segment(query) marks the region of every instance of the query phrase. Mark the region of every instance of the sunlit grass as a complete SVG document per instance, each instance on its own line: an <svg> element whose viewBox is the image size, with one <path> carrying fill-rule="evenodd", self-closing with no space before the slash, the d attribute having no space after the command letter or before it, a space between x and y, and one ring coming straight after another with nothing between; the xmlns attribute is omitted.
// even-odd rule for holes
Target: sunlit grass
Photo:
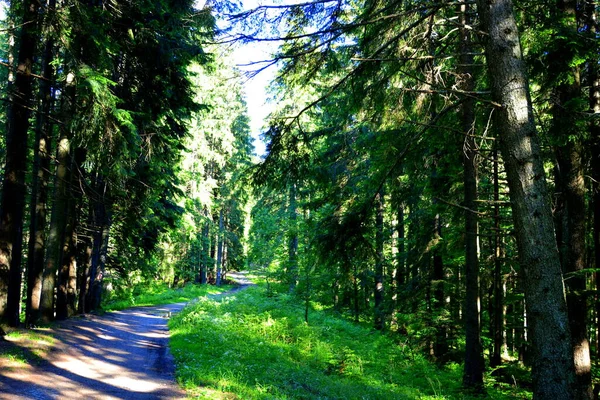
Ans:
<svg viewBox="0 0 600 400"><path fill-rule="evenodd" d="M120 310L135 306L150 306L189 301L203 296L219 294L229 290L234 286L228 285L217 286L211 285L197 285L189 284L181 288L171 289L165 284L156 284L127 293L112 296L106 302L102 304L102 308L106 311L113 311Z"/></svg>
<svg viewBox="0 0 600 400"><path fill-rule="evenodd" d="M191 396L210 399L467 399L461 391L462 368L454 364L441 370L425 359L421 354L378 332L316 310L311 311L310 325L303 321L303 309L297 300L285 295L268 298L264 296L264 288L251 288L220 300L202 299L171 319L171 348L176 360L178 380ZM490 391L490 398L510 398L498 392Z"/></svg>
<svg viewBox="0 0 600 400"><path fill-rule="evenodd" d="M14 364L36 364L42 361L55 342L55 340L51 335L47 334L42 330L32 330L16 329L11 331L1 339L0 346L0 361L4 360L9 361Z"/></svg>

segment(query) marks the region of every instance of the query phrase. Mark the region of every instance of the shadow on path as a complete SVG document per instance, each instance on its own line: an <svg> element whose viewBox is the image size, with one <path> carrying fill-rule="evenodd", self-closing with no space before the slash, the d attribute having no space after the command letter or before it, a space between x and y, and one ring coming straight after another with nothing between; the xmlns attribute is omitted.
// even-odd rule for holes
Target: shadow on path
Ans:
<svg viewBox="0 0 600 400"><path fill-rule="evenodd" d="M185 399L185 393L176 385L175 378L174 360L168 349L169 332L167 326L168 318L185 307L185 302L160 306L139 307L108 313L102 316L88 314L64 321L57 322L52 331L55 342L45 359L33 364L0 365L0 399ZM243 273L232 272L228 276L239 285L224 295L236 292L252 284ZM34 360L38 357L33 354L24 354L25 359ZM27 348L21 348L23 353L27 352Z"/></svg>
<svg viewBox="0 0 600 400"><path fill-rule="evenodd" d="M185 393L175 384L173 359L168 349L168 317L184 307L184 303L163 306L134 308L106 314L102 316L88 315L57 323L52 330L55 342L46 359L32 365L20 364L10 366L2 365L0 369L0 399L185 399ZM35 355L24 354L26 359L35 359Z"/></svg>

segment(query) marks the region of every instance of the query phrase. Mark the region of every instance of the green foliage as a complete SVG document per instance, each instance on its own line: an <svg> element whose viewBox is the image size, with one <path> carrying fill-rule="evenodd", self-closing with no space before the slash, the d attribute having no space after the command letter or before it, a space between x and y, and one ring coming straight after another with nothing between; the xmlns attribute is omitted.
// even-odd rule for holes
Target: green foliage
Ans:
<svg viewBox="0 0 600 400"><path fill-rule="evenodd" d="M134 285L127 286L118 291L109 292L107 296L103 300L102 308L106 311L120 310L134 306L146 306L159 305L173 303L186 302L209 295L215 295L231 289L232 285L225 285L218 287L210 285L200 285L188 284L179 288L171 288L167 284L154 281L144 281Z"/></svg>
<svg viewBox="0 0 600 400"><path fill-rule="evenodd" d="M461 371L455 364L440 370L424 358L421 353L392 338L319 310L318 304L314 304L309 325L304 322L302 308L292 296L280 294L274 297L264 297L264 287L256 287L222 298L218 297L202 299L171 319L171 348L176 360L178 380L189 393L200 398L289 399L329 399L470 398L460 392ZM510 398L495 390L490 389L490 398Z"/></svg>

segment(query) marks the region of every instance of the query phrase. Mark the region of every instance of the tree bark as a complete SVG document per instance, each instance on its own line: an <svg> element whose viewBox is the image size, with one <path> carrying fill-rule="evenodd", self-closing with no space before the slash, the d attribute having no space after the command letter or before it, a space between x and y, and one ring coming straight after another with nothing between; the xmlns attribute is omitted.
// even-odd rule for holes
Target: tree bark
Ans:
<svg viewBox="0 0 600 400"><path fill-rule="evenodd" d="M499 173L498 168L500 160L499 160L497 148L495 147L493 153L493 164L494 210L494 263L493 286L494 307L493 320L493 330L492 334L493 342L493 348L490 363L490 367L496 367L502 364L502 355L503 351L506 347L506 336L504 332L504 320L505 316L504 295L504 285L502 274L502 245L500 215L500 196Z"/></svg>
<svg viewBox="0 0 600 400"><path fill-rule="evenodd" d="M511 0L478 0L478 9L485 37L487 66L493 101L499 105L494 111L494 122L500 138L500 147L506 170L527 306L529 329L533 353L532 368L533 391L535 399L571 399L574 379L573 359L565 296L560 262L554 234L552 215L528 86L525 65L522 59L518 33Z"/></svg>
<svg viewBox="0 0 600 400"><path fill-rule="evenodd" d="M594 264L596 269L600 268L600 120L597 118L600 114L600 76L596 60L591 58L588 63L588 81L590 86L589 97L589 106L592 117L590 120L591 155L592 181L593 195L592 199L593 209L593 234L594 256ZM597 340L596 357L600 357L600 314L600 271L595 273L596 293L596 322ZM595 39L596 33L596 1L588 1L586 13L588 18L587 24L590 36Z"/></svg>
<svg viewBox="0 0 600 400"><path fill-rule="evenodd" d="M79 292L78 307L77 312L80 314L84 314L88 311L86 299L89 288L90 280L91 264L93 249L93 240L87 236L79 246L79 257L78 262L80 267L78 273L78 284Z"/></svg>
<svg viewBox="0 0 600 400"><path fill-rule="evenodd" d="M439 249L435 249L433 256L433 272L432 270L433 296L434 302L431 308L433 309L436 315L441 315L445 310L445 287L446 275L443 261L443 257ZM442 318L435 326L435 340L433 346L433 352L438 362L444 362L448 351L447 330L447 324ZM440 214L436 213L434 221L434 234L437 240L441 240L442 236L442 222Z"/></svg>
<svg viewBox="0 0 600 400"><path fill-rule="evenodd" d="M56 274L61 264L62 252L68 215L68 207L71 196L71 138L72 134L68 123L74 106L75 86L74 79L67 77L61 106L63 119L57 150L56 160L57 164L55 178L54 199L49 232L45 265L43 273L41 297L40 302L40 317L43 322L47 323L53 320L55 308L54 293L56 282Z"/></svg>
<svg viewBox="0 0 600 400"><path fill-rule="evenodd" d="M224 217L223 213L223 207L220 208L219 215L219 225L217 235L217 242L218 242L217 246L216 273L216 279L215 284L220 287L221 283L222 265L223 259L223 221Z"/></svg>
<svg viewBox="0 0 600 400"><path fill-rule="evenodd" d="M65 231L63 238L61 253L61 263L58 275L56 315L56 319L65 319L74 315L76 311L77 267L77 253L76 248L77 238L76 227L78 222L77 213L82 195L80 188L82 187L81 182L82 165L85 160L86 152L83 148L77 148L73 154L70 167L69 198L67 204Z"/></svg>
<svg viewBox="0 0 600 400"><path fill-rule="evenodd" d="M104 272L104 267L110 227L110 216L108 211L111 206L110 196L108 192L108 186L101 174L97 175L94 183L95 195L92 202L93 222L92 249L89 278L88 291L86 298L86 309L89 311L96 310L100 305L101 300L102 284Z"/></svg>
<svg viewBox="0 0 600 400"><path fill-rule="evenodd" d="M384 241L384 209L383 190L381 190L376 194L375 201L376 215L375 232L376 236L375 241L375 268L374 307L374 326L376 330L384 330L384 312L383 308L384 294L384 273L383 269L384 259L383 251Z"/></svg>
<svg viewBox="0 0 600 400"><path fill-rule="evenodd" d="M27 169L27 152L29 121L31 107L32 89L32 67L38 40L39 9L40 5L37 1L27 0L23 2L23 15L20 41L18 45L17 72L14 84L10 92L7 113L6 156L2 194L0 200L0 319L4 319L10 326L17 326L19 322L21 291L23 231L23 219L26 200L25 174Z"/></svg>
<svg viewBox="0 0 600 400"><path fill-rule="evenodd" d="M463 144L464 204L466 208L465 213L465 278L466 284L465 307L465 360L463 378L463 386L479 391L483 390L483 373L484 367L482 347L480 335L479 299L478 226L477 204L478 192L477 186L478 174L477 150L474 135L475 113L475 103L473 98L466 98L462 106L462 130L465 137ZM461 28L460 61L462 66L459 71L461 75L462 89L466 92L474 91L474 77L470 66L473 62L469 24L470 26L469 7L464 4L460 6L459 16Z"/></svg>
<svg viewBox="0 0 600 400"><path fill-rule="evenodd" d="M589 342L587 336L587 301L584 293L586 289L586 277L581 273L586 266L585 259L586 220L584 168L583 142L574 117L577 111L569 108L573 101L582 98L579 67L570 67L565 60L564 71L571 76L570 82L560 83L555 89L554 103L552 108L553 124L553 133L559 140L566 137L566 143L557 148L557 155L561 186L559 191L563 193L566 209L566 228L563 235L564 244L563 267L566 272L572 274L566 281L568 290L567 295L567 303L575 369L575 398L585 400L593 398L591 379L591 364ZM577 5L575 0L558 0L557 7L562 22L572 35L578 34L576 9ZM563 57L561 48L554 52L556 56Z"/></svg>
<svg viewBox="0 0 600 400"><path fill-rule="evenodd" d="M40 81L39 98L39 112L36 117L36 135L34 147L34 159L32 175L32 191L30 207L30 218L27 275L26 326L37 320L39 311L46 244L46 234L48 187L50 172L52 129L53 125L48 118L54 102L54 97L52 93L52 84L54 77L52 64L54 43L52 39L46 39L42 63L42 74L44 79ZM53 13L55 1L51 0L48 6L48 12Z"/></svg>

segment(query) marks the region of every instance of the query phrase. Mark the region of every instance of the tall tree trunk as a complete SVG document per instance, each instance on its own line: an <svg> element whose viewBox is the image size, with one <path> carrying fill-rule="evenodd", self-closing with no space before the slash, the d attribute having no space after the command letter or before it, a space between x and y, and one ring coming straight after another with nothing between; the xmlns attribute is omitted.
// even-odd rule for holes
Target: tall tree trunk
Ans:
<svg viewBox="0 0 600 400"><path fill-rule="evenodd" d="M77 239L76 228L78 221L77 213L82 195L80 190L82 175L82 165L85 160L86 152L83 148L77 148L72 157L70 168L70 195L68 200L65 229L62 246L61 255L61 263L58 275L56 315L56 319L65 319L75 314L76 310L77 253L76 248Z"/></svg>
<svg viewBox="0 0 600 400"><path fill-rule="evenodd" d="M47 248L46 260L43 275L40 303L40 316L43 322L48 323L54 319L54 292L56 284L56 275L62 260L62 252L68 215L68 207L71 196L71 130L68 122L74 105L75 83L71 76L67 78L61 106L63 118L58 146L56 159L57 165L55 177L54 199Z"/></svg>
<svg viewBox="0 0 600 400"><path fill-rule="evenodd" d="M463 379L463 386L477 390L483 390L483 373L484 367L482 347L480 336L479 299L478 221L477 206L478 191L477 187L478 173L477 150L474 136L475 112L475 101L471 98L466 98L462 106L462 130L465 137L463 146L464 192L465 220L465 273L466 289L464 314L465 318L465 361ZM469 92L474 90L474 78L471 66L473 62L470 33L469 5L464 4L460 6L459 12L461 40L460 53L462 90Z"/></svg>
<svg viewBox="0 0 600 400"><path fill-rule="evenodd" d="M493 339L493 348L490 360L490 367L496 367L502 364L502 352L505 347L504 322L505 313L504 300L504 285L502 275L502 245L500 215L500 191L498 166L500 161L498 155L497 146L494 144L493 157L494 217L494 263L493 286L494 307L492 339Z"/></svg>
<svg viewBox="0 0 600 400"><path fill-rule="evenodd" d="M224 214L222 206L219 212L219 225L217 235L217 249L216 272L216 280L215 284L220 287L221 283L222 265L223 259L223 234Z"/></svg>
<svg viewBox="0 0 600 400"><path fill-rule="evenodd" d="M383 307L384 295L384 270L383 266L384 262L383 248L384 244L384 208L383 189L377 193L375 198L376 218L375 228L376 232L375 245L375 271L374 275L375 279L374 296L374 325L375 329L382 330L384 329L384 311Z"/></svg>
<svg viewBox="0 0 600 400"><path fill-rule="evenodd" d="M86 309L89 311L96 310L100 305L105 262L110 226L110 216L108 211L111 206L110 194L108 192L108 186L101 174L98 174L95 179L94 186L95 195L90 203L92 209L93 219L92 253L91 257L89 278L88 291L86 299Z"/></svg>
<svg viewBox="0 0 600 400"><path fill-rule="evenodd" d="M538 399L572 399L571 387L574 381L573 358L561 267L554 233L552 216L545 176L531 103L525 65L522 60L518 33L511 0L477 0L478 8L485 37L487 66L493 101L499 105L494 112L495 127L500 133L500 147L506 170L525 291L533 356L532 374L534 396Z"/></svg>
<svg viewBox="0 0 600 400"><path fill-rule="evenodd" d="M585 256L586 222L584 168L583 142L574 117L577 111L569 108L570 104L581 97L580 76L579 67L568 67L566 59L564 69L570 76L570 82L560 84L555 89L555 103L552 108L554 136L558 138L568 138L566 143L557 149L561 188L565 200L566 210L566 232L564 232L564 246L563 266L565 271L572 274L566 281L568 290L567 295L567 302L576 377L575 394L576 399L588 400L593 397L591 382L591 364L589 344L587 336L587 301L584 293L586 289L586 276L580 273L585 269ZM561 14L561 21L573 36L578 34L577 17L576 12L577 4L576 0L558 0L557 8ZM558 49L556 56L564 55Z"/></svg>
<svg viewBox="0 0 600 400"><path fill-rule="evenodd" d="M433 295L434 303L432 307L436 316L440 316L445 310L445 285L446 275L442 255L440 249L435 249L433 256L433 269L432 273L433 289ZM433 352L438 362L444 362L448 351L447 330L447 325L443 318L436 323L435 341L433 347ZM440 214L437 213L434 220L435 236L438 241L442 239L442 222Z"/></svg>
<svg viewBox="0 0 600 400"><path fill-rule="evenodd" d="M592 117L589 125L592 148L592 158L591 162L593 195L592 199L594 220L593 227L594 265L597 271L595 274L596 292L596 331L600 333L600 271L598 271L600 267L600 121L598 117L600 114L600 76L597 64L597 60L594 58L588 61L588 81L590 86L589 97L589 106ZM595 39L596 33L596 1L589 1L587 4L587 13L588 20L587 25L589 30L588 34ZM600 337L597 339L598 345L596 349L596 357L600 357Z"/></svg>
<svg viewBox="0 0 600 400"><path fill-rule="evenodd" d="M297 206L296 183L291 183L289 190L289 213L290 223L288 243L288 268L289 290L291 292L295 291L298 279L298 261L297 257L298 249L297 213Z"/></svg>
<svg viewBox="0 0 600 400"><path fill-rule="evenodd" d="M101 208L104 208L103 218L97 238L99 243L95 246L98 252L96 257L92 257L93 268L94 274L91 278L90 287L90 310L96 310L100 307L102 299L103 282L108 251L108 247L111 219L108 210L111 204L103 204Z"/></svg>
<svg viewBox="0 0 600 400"><path fill-rule="evenodd" d="M402 200L398 198L397 211L397 224L396 228L397 232L397 260L396 283L396 299L399 301L401 287L405 284L407 279L405 245L405 208Z"/></svg>
<svg viewBox="0 0 600 400"><path fill-rule="evenodd" d="M396 232L397 236L396 243L396 268L395 272L394 311L396 313L401 312L403 295L408 277L408 272L406 269L405 223L405 210L404 201L400 197L399 191L396 188L393 193L393 206L396 207L396 216L397 220L396 227Z"/></svg>
<svg viewBox="0 0 600 400"><path fill-rule="evenodd" d="M88 311L86 301L87 296L89 289L90 280L91 264L93 249L93 241L87 236L79 245L79 255L78 262L80 267L78 271L78 286L79 290L78 307L77 312L80 314L84 314Z"/></svg>
<svg viewBox="0 0 600 400"><path fill-rule="evenodd" d="M210 235L209 237L210 229L210 223L207 219L203 226L202 233L202 255L201 259L200 282L202 284L207 284L207 271L209 263L210 253ZM208 217L208 212L207 208L204 209L205 217L209 218Z"/></svg>
<svg viewBox="0 0 600 400"><path fill-rule="evenodd" d="M587 301L584 293L586 289L586 276L580 274L585 267L585 238L586 234L585 195L585 187L582 155L583 149L581 142L577 143L571 142L560 150L559 162L561 167L562 180L564 184L563 191L567 208L564 267L567 273L577 273L566 280L568 289L567 301L576 375L576 399L591 399L593 395L591 384L591 364L589 344L587 336Z"/></svg>
<svg viewBox="0 0 600 400"><path fill-rule="evenodd" d="M39 1L25 0L23 4L23 17L21 27L21 36L18 45L17 74L15 78L14 87L10 91L7 114L6 157L4 172L3 188L0 200L0 319L5 319L10 326L17 326L19 322L21 291L23 231L23 219L26 200L25 174L27 169L27 145L32 93L32 67L38 40Z"/></svg>
<svg viewBox="0 0 600 400"><path fill-rule="evenodd" d="M52 85L54 73L52 65L54 44L52 39L46 39L42 62L42 75L44 79L40 81L38 113L36 117L36 136L34 146L34 159L32 175L32 191L30 207L30 215L29 238L27 266L27 290L26 313L26 324L29 325L38 319L46 245L46 234L48 185L50 177L51 146L52 138L52 124L49 117L54 101L52 90ZM48 5L48 13L54 13L55 1L51 0Z"/></svg>
<svg viewBox="0 0 600 400"><path fill-rule="evenodd" d="M353 294L354 316L354 321L358 323L359 321L360 309L359 296L358 269L356 264L351 264L349 264L353 266L353 274L352 278L353 290ZM346 262L351 263L351 260L348 259Z"/></svg>

